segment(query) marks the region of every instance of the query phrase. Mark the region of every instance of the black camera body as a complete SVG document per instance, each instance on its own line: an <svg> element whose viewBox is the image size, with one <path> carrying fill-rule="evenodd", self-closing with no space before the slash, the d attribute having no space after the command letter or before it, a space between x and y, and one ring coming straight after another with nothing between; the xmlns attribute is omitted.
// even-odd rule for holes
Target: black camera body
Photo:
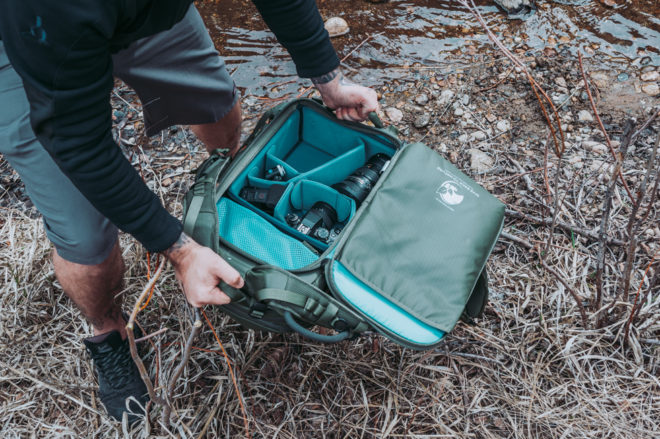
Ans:
<svg viewBox="0 0 660 439"><path fill-rule="evenodd" d="M290 213L286 215L285 219L288 224L299 232L325 243L330 244L335 240L343 228L337 224L337 214L334 208L323 201L318 201L308 211L301 216L295 213Z"/></svg>

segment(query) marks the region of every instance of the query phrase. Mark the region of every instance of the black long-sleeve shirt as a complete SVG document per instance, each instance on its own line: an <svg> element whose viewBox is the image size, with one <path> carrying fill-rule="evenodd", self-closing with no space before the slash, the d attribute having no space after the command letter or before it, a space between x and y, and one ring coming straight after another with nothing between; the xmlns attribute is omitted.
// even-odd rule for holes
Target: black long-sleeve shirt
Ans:
<svg viewBox="0 0 660 439"><path fill-rule="evenodd" d="M62 170L87 199L104 215L121 229L133 235L150 251L163 251L176 241L182 230L181 223L167 212L122 154L111 135L111 108L109 96L113 86L111 55L139 39L170 28L183 18L193 0L1 0L0 5L0 36L13 67L22 78L29 102L32 127L39 140ZM319 76L337 68L339 61L325 30L314 0L253 0L265 21L291 55L301 77Z"/></svg>

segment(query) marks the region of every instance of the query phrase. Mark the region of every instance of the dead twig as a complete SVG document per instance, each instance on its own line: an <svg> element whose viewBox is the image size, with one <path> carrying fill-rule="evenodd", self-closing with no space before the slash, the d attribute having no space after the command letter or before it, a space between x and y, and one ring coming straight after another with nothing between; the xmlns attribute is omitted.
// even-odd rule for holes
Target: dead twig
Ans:
<svg viewBox="0 0 660 439"><path fill-rule="evenodd" d="M148 295L151 289L155 284L163 270L167 258L162 258L154 274L143 289L135 304L126 327L127 337L129 344L131 355L140 373L140 375L147 388L151 401L167 407L167 402L161 398L155 393L154 388L144 365L137 351L137 348L133 332L136 318L142 304Z"/></svg>
<svg viewBox="0 0 660 439"><path fill-rule="evenodd" d="M579 64L584 82L587 95L591 105L592 110L603 134L612 156L615 160L619 159L611 143L611 141L605 129L592 96L586 74L583 65L581 52L578 52L578 56ZM635 200L623 176L622 170L618 169L618 175L631 201Z"/></svg>
<svg viewBox="0 0 660 439"><path fill-rule="evenodd" d="M557 220L555 227L560 228L570 233L575 233L586 237L595 241L599 241L599 234L586 230L575 225L564 223ZM552 224L552 220L548 218L543 218L536 216L526 214L510 209L506 209L505 214L507 217L526 220L537 224L550 225ZM607 239L606 241L607 245L624 246L627 244L621 240L613 239Z"/></svg>
<svg viewBox="0 0 660 439"><path fill-rule="evenodd" d="M626 264L624 272L623 299L627 301L630 283L630 279L634 257L636 251L637 237L637 233L642 221L636 221L637 214L646 195L646 189L654 167L658 144L660 141L660 135L658 135L647 165L646 173L640 185L637 198L634 202L628 223L627 232L629 243L627 254ZM629 147L631 135L626 135L625 140L622 146ZM626 129L630 128L627 125Z"/></svg>
<svg viewBox="0 0 660 439"><path fill-rule="evenodd" d="M171 402L176 384L190 358L190 355L193 343L201 328L202 324L199 308L194 308L194 315L195 319L190 333L183 351L183 355L181 360L174 372L170 380L167 390L166 399ZM163 413L163 420L166 425L168 425L170 421L170 416L171 410L170 406L166 406Z"/></svg>

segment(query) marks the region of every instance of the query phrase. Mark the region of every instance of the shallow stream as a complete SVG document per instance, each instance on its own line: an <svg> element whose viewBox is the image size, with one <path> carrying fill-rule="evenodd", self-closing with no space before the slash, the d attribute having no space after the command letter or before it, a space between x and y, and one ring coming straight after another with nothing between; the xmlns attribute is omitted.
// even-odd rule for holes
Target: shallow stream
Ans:
<svg viewBox="0 0 660 439"><path fill-rule="evenodd" d="M448 74L458 62L468 63L479 60L482 53L496 54L495 50L478 23L467 9L450 0L394 0L376 4L363 0L318 0L319 9L325 19L335 15L344 18L351 28L350 33L332 40L341 58L351 53L344 63L351 76L362 83L373 85L410 76L408 67L445 68ZM525 20L510 20L492 1L478 0L477 4L487 23L502 39L509 48L524 48L527 55L566 51L575 57L580 49L591 65L620 72L628 72L660 65L660 0L561 0L553 1L539 0L537 10ZM294 65L263 22L249 0L198 1L198 7L205 19L218 49L224 57L239 87L244 88L244 96L276 97L296 93L304 83L297 80Z"/></svg>

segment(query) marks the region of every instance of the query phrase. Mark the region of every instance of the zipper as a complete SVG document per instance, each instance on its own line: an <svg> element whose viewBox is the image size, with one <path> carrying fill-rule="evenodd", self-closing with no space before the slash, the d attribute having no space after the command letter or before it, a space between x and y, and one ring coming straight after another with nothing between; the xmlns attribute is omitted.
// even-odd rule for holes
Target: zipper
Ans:
<svg viewBox="0 0 660 439"><path fill-rule="evenodd" d="M357 308L346 299L344 297L336 286L332 274L332 266L335 261L334 257L326 266L324 272L327 286L333 297L351 309L369 323L369 325L382 335L393 340L397 343L412 349L425 350L436 346L443 342L446 335L441 338L438 342L429 344L420 344L414 343L402 337L395 333L390 331L374 320L360 309Z"/></svg>

